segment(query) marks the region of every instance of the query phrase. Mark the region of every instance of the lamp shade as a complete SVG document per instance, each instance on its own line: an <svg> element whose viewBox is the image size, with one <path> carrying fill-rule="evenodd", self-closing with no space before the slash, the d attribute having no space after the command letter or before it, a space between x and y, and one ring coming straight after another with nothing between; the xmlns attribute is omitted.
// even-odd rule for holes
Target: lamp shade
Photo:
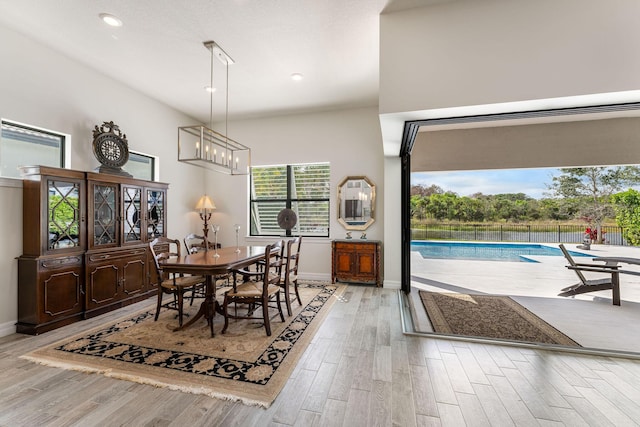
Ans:
<svg viewBox="0 0 640 427"><path fill-rule="evenodd" d="M215 205L212 201L207 195L203 195L198 201L196 205L195 209L202 212L203 211L212 210L217 209Z"/></svg>

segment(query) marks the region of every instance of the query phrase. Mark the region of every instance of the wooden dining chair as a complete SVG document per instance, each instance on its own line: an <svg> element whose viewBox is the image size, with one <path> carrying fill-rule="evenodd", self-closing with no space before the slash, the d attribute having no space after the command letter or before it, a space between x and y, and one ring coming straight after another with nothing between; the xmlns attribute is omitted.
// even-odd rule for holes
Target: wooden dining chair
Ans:
<svg viewBox="0 0 640 427"><path fill-rule="evenodd" d="M287 312L290 317L292 313L290 291L291 286L293 285L297 301L301 306L302 303L298 289L298 269L302 236L300 236L288 241L285 261L282 270L282 275L280 285L285 295L285 301L287 308Z"/></svg>
<svg viewBox="0 0 640 427"><path fill-rule="evenodd" d="M264 267L261 271L251 271L247 269L234 270L234 283L232 288L224 294L223 311L225 322L222 332L223 335L228 327L229 319L263 319L267 336L271 336L271 329L269 311L269 303L275 303L282 322L284 322L284 316L282 311L280 295L280 283L282 271L282 257L276 256L282 254L284 242L279 241L271 245L266 246L264 255L262 259ZM246 315L238 314L237 308L232 315L229 310L229 305L236 304L247 304L250 308ZM244 277L244 281L238 285L235 281L235 277L239 274ZM254 316L257 307L262 307L262 317Z"/></svg>
<svg viewBox="0 0 640 427"><path fill-rule="evenodd" d="M190 254L206 250L205 249L205 240L204 236L193 233L189 233L183 240L184 244L189 254ZM207 245L209 250L215 250L215 245L212 241L207 241ZM218 242L218 250L222 247Z"/></svg>
<svg viewBox="0 0 640 427"><path fill-rule="evenodd" d="M157 321L162 307L169 309L177 310L180 328L183 323L183 308L184 294L188 292L194 293L195 288L205 288L206 278L203 276L196 276L184 275L176 273L164 273L162 269L162 261L174 257L181 257L181 245L180 240L163 237L159 237L148 243L154 260L154 264L158 278L158 296L155 317L155 321ZM169 302L162 304L164 294L169 294L173 295L173 299Z"/></svg>
<svg viewBox="0 0 640 427"><path fill-rule="evenodd" d="M205 250L205 246L209 250L215 250L215 243L208 241L205 242L205 237L194 233L191 233L184 237L183 241L186 249L189 254L200 252ZM230 274L224 274L213 276L213 280L217 289L218 288L225 287L229 285ZM204 286L202 287L196 287L191 295L191 305L193 303L194 298L204 298L206 290ZM222 248L219 242L217 245L218 249Z"/></svg>

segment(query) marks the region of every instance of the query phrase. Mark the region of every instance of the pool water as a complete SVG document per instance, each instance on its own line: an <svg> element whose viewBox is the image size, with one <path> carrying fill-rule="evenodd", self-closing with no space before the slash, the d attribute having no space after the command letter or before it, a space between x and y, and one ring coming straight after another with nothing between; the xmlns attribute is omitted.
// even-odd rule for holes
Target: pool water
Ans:
<svg viewBox="0 0 640 427"><path fill-rule="evenodd" d="M532 255L539 256L564 256L559 248L555 247L537 244L493 243L442 242L425 242L413 241L411 245L411 250L419 252L423 258L446 259L486 260L497 261L520 262L539 262L527 257ZM584 253L569 251L572 256L577 257L589 257L593 256Z"/></svg>

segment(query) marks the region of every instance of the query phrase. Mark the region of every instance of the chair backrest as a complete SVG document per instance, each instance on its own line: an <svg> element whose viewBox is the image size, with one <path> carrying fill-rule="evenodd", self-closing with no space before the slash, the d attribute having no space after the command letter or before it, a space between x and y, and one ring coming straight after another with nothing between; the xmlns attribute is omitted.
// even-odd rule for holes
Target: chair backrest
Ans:
<svg viewBox="0 0 640 427"><path fill-rule="evenodd" d="M190 254L202 251L205 249L205 240L204 236L195 234L196 233L191 233L184 238L184 244L187 251ZM209 241L208 243L208 249L214 249L214 243ZM217 246L220 247L220 245Z"/></svg>
<svg viewBox="0 0 640 427"><path fill-rule="evenodd" d="M283 266L282 257L284 249L284 241L280 240L270 245L267 245L265 249L264 266L265 264L263 285L265 293L270 284L274 284L278 285L280 283L282 268Z"/></svg>
<svg viewBox="0 0 640 427"><path fill-rule="evenodd" d="M568 251L563 244L559 244L559 247L563 253L563 254L571 266L573 267L577 266L575 262ZM583 274L579 270L575 269L573 271L577 274L580 279L582 283L586 284L587 280Z"/></svg>
<svg viewBox="0 0 640 427"><path fill-rule="evenodd" d="M291 273L292 274L297 275L298 271L299 260L301 244L302 237L300 236L287 241L287 257L284 270L285 274L285 280L288 280Z"/></svg>
<svg viewBox="0 0 640 427"><path fill-rule="evenodd" d="M181 257L181 245L179 239L172 239L165 237L158 237L149 243L149 245L154 261L154 265L157 273L160 280L165 280L164 274L161 267L160 262L165 259L168 259L172 257Z"/></svg>

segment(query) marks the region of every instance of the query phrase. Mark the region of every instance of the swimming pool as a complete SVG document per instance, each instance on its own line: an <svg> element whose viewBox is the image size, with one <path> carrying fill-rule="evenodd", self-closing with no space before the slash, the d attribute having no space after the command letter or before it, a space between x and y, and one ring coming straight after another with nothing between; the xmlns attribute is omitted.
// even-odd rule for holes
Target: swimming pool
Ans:
<svg viewBox="0 0 640 427"><path fill-rule="evenodd" d="M411 250L419 252L423 258L446 259L486 260L497 261L520 262L539 262L527 257L532 255L551 256L563 256L561 250L555 247L537 244L497 243L442 242L413 241L411 245ZM590 257L593 256L579 252L569 251L573 257Z"/></svg>

